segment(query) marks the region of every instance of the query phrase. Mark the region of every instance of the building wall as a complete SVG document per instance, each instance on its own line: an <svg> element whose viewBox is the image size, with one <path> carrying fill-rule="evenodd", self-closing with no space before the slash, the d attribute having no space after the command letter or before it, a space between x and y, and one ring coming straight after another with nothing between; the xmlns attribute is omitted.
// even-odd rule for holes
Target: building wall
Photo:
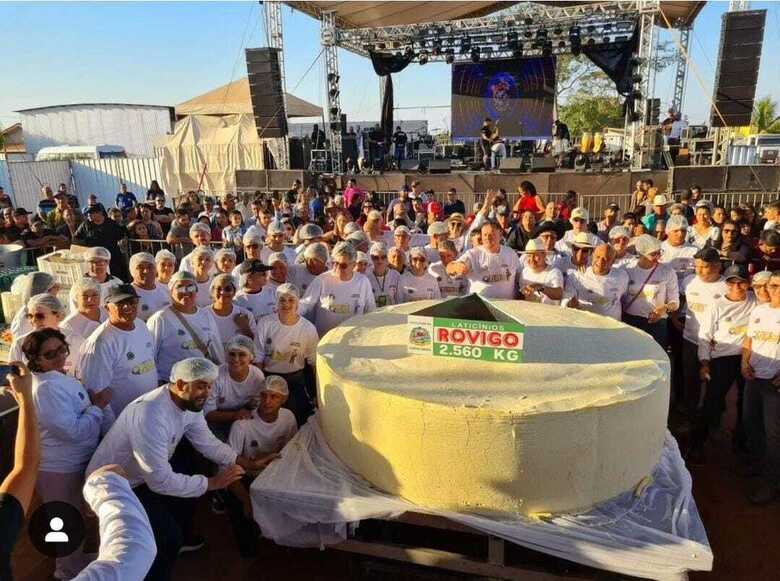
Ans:
<svg viewBox="0 0 780 581"><path fill-rule="evenodd" d="M151 106L115 105L104 105L96 104L45 108L20 112L25 140L28 153L34 155L43 147L65 145L122 145L129 156L154 156L153 147L154 140L164 135L172 133L172 108Z"/></svg>

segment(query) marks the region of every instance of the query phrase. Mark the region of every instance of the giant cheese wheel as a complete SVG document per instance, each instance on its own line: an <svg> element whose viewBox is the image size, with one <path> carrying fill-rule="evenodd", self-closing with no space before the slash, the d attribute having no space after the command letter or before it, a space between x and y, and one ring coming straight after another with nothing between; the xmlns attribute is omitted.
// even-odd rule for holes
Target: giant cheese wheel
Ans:
<svg viewBox="0 0 780 581"><path fill-rule="evenodd" d="M585 509L635 487L650 474L659 459L665 437L669 395L669 361L664 351L646 334L611 319L576 310L516 301L494 301L494 305L525 324L523 364L510 364L408 354L406 315L438 302L424 301L391 307L347 320L321 338L317 354L319 421L332 451L350 468L379 489L429 508L494 515L568 512Z"/></svg>

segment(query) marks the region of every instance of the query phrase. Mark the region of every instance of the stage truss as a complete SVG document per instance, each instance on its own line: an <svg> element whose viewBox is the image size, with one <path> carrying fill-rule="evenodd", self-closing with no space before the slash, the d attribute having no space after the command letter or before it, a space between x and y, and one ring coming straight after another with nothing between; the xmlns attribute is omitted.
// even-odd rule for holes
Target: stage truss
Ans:
<svg viewBox="0 0 780 581"><path fill-rule="evenodd" d="M325 54L324 60L327 102L327 129L335 173L341 168L340 81L337 53L339 47L367 57L371 51L386 54L406 54L419 64L436 61L449 63L474 62L481 60L560 54L579 54L583 46L600 46L628 40L638 26L640 35L635 71L634 110L626 112L626 129L623 151L631 160L631 168L641 169L648 159L645 135L648 116L648 101L654 94L657 43L656 24L661 24L660 15L662 4L660 0L634 0L564 5L552 3L521 2L487 16L440 22L365 28L339 28L335 11L321 12L321 40ZM673 106L680 111L687 73L687 60L682 54L677 62ZM687 48L691 22L671 22L682 31L682 45Z"/></svg>

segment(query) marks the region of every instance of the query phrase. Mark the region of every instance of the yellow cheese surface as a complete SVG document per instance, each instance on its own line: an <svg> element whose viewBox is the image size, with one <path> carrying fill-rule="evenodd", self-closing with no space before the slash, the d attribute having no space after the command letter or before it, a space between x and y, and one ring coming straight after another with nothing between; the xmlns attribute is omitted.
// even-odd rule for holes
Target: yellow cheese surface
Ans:
<svg viewBox="0 0 780 581"><path fill-rule="evenodd" d="M324 336L318 346L317 365L321 425L331 448L345 464L380 489L424 507L487 514L527 514L581 510L633 488L650 473L660 457L665 433L669 394L669 363L665 353L649 336L612 319L560 307L510 301L495 301L495 305L525 324L524 362L518 365L407 354L406 314L434 304L436 300L394 306L366 315L353 317Z"/></svg>

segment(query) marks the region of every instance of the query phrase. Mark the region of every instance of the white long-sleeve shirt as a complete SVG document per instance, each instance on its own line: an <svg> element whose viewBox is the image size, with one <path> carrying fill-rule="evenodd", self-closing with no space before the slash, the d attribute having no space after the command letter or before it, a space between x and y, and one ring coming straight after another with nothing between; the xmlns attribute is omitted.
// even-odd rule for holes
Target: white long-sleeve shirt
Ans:
<svg viewBox="0 0 780 581"><path fill-rule="evenodd" d="M64 473L82 472L88 463L98 444L105 411L97 406L92 405L88 394L83 385L73 378L57 371L33 374L33 400L36 407L41 441L41 455L40 470L45 472Z"/></svg>
<svg viewBox="0 0 780 581"><path fill-rule="evenodd" d="M71 375L75 375L78 368L82 349L84 343L87 339L98 327L102 322L106 320L106 313L104 309L99 309L99 321L93 321L77 311L65 318L60 325L60 330L65 336L70 349L70 353L66 362L66 371Z"/></svg>
<svg viewBox="0 0 780 581"><path fill-rule="evenodd" d="M751 354L749 362L755 373L757 379L772 379L780 373L780 307L773 308L769 302L756 307L751 314L746 336L751 339Z"/></svg>
<svg viewBox="0 0 780 581"><path fill-rule="evenodd" d="M192 336L169 306L154 314L148 321L148 326L152 336L154 344L158 377L160 381L169 381L172 366L177 362L187 358L196 357L204 357L204 353L200 350ZM216 363L220 364L224 362L224 348L214 319L209 308L201 308L192 314L180 313L195 332L206 347Z"/></svg>
<svg viewBox="0 0 780 581"><path fill-rule="evenodd" d="M318 276L312 283L301 300L299 309L301 314L308 317L315 324L319 337L323 337L326 333L344 321L355 315L368 313L375 310L376 306L370 282L363 274L355 272L349 281L341 281L338 274L332 271L328 271Z"/></svg>
<svg viewBox="0 0 780 581"><path fill-rule="evenodd" d="M311 365L315 364L316 349L319 339L315 326L309 321L302 317L293 325L284 325L276 314L263 319L258 323L256 338L256 350L262 360L264 368L268 374L279 373L286 374L302 370L307 362Z"/></svg>
<svg viewBox="0 0 780 581"><path fill-rule="evenodd" d="M99 519L100 545L97 559L92 562L75 577L73 581L118 581L142 579L146 576L154 560L157 550L150 522L145 510L131 489L128 480L113 472L101 472L92 475L88 478L83 489L84 498Z"/></svg>
<svg viewBox="0 0 780 581"><path fill-rule="evenodd" d="M720 357L741 355L742 347L751 313L756 306L756 299L750 293L745 301L732 301L725 297L720 299L709 309L705 312L701 320L698 341L698 355L700 360L707 361Z"/></svg>
<svg viewBox="0 0 780 581"><path fill-rule="evenodd" d="M629 281L627 273L622 269L612 268L607 275L598 275L594 273L592 267L588 267L584 272L574 270L570 271L565 281L563 302L567 303L571 298L576 297L579 304L579 308L597 314L613 318L620 321L622 316L622 308L621 301L628 288Z"/></svg>
<svg viewBox="0 0 780 581"><path fill-rule="evenodd" d="M659 264L648 279L652 269L644 269L637 266L626 268L629 279L628 291L623 298L624 313L644 318L648 318L651 312L656 308L666 304L672 304L679 307L679 295L677 277L673 269L668 264ZM639 296L634 300L638 292ZM661 318L667 318L666 314Z"/></svg>
<svg viewBox="0 0 780 581"><path fill-rule="evenodd" d="M699 340L700 323L705 314L716 302L725 296L727 289L725 281L721 278L714 282L709 283L702 281L697 275L686 277L682 289L686 299L685 308L685 324L683 334L684 339L692 343L697 344Z"/></svg>
<svg viewBox="0 0 780 581"><path fill-rule="evenodd" d="M116 421L95 452L87 468L87 475L107 464L118 464L126 471L132 488L144 483L155 493L177 497L199 497L207 491L208 479L201 475L187 475L174 472L170 464L170 459L182 437L186 436L195 449L217 464L228 465L235 463L236 453L228 446L217 439L208 427L203 412L182 411L172 400L169 385L165 384L131 403Z"/></svg>
<svg viewBox="0 0 780 581"><path fill-rule="evenodd" d="M134 329L130 331L122 330L106 321L95 330L83 345L77 373L86 388L94 393L109 386L112 391L111 407L117 417L127 405L141 395L155 389L158 384L158 374L155 362L156 353L154 339L143 321L136 319Z"/></svg>
<svg viewBox="0 0 780 581"><path fill-rule="evenodd" d="M467 277L469 284L468 293L475 293L488 298L496 298L511 299L515 298L516 282L520 263L517 253L509 247L501 246L498 252L494 253L489 252L482 247L471 248L463 253L456 261L469 265L469 273Z"/></svg>
<svg viewBox="0 0 780 581"><path fill-rule="evenodd" d="M416 301L441 298L441 295L438 282L427 270L418 276L412 273L408 268L401 274L396 299L397 304Z"/></svg>

